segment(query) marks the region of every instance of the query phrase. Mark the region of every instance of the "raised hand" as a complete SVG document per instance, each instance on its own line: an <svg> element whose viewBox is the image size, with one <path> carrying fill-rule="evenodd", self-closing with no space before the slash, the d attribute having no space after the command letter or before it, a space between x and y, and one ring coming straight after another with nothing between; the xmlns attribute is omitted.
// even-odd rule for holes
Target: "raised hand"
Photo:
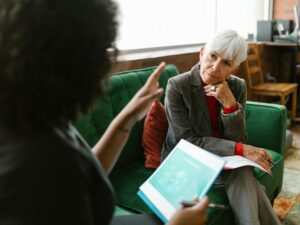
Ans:
<svg viewBox="0 0 300 225"><path fill-rule="evenodd" d="M204 90L207 96L214 96L224 108L231 108L236 106L236 100L234 96L229 88L227 83L226 81L222 81L222 82L216 84L204 86Z"/></svg>
<svg viewBox="0 0 300 225"><path fill-rule="evenodd" d="M163 61L158 67L150 76L144 86L137 92L133 98L127 105L124 109L124 113L127 113L132 118L131 123L132 124L142 119L146 114L153 100L157 98L163 94L163 89L159 87L159 83L158 81L160 76L166 65Z"/></svg>
<svg viewBox="0 0 300 225"><path fill-rule="evenodd" d="M130 133L131 128L136 122L144 117L148 110L153 100L158 97L162 95L163 89L159 87L158 80L162 72L166 65L165 63L161 63L156 70L152 73L143 87L137 92L133 98L111 123L104 134L98 142L93 149L94 154L98 157L104 169L108 174L112 169L118 158L120 153L126 142Z"/></svg>
<svg viewBox="0 0 300 225"><path fill-rule="evenodd" d="M272 173L272 171L270 169L272 157L271 155L261 148L259 148L249 145L243 144L243 151L244 157L245 157L257 163L265 169L270 173Z"/></svg>

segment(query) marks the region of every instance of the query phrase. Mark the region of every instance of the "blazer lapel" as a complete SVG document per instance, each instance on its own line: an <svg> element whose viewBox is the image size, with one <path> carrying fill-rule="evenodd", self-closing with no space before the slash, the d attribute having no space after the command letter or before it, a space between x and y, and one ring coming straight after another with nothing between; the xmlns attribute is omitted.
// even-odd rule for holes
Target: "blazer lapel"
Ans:
<svg viewBox="0 0 300 225"><path fill-rule="evenodd" d="M192 68L191 73L191 77L190 82L192 93L192 108L193 106L196 113L197 111L197 117L201 118L205 118L204 121L201 121L202 124L208 126L211 132L212 130L212 126L210 120L210 115L208 109L207 101L205 95L202 81L198 73L199 68L200 70L200 66L199 64Z"/></svg>

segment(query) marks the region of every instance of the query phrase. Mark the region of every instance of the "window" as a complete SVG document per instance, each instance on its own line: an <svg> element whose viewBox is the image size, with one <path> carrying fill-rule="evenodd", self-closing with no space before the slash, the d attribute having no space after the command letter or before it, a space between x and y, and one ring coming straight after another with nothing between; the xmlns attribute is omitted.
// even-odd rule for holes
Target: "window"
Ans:
<svg viewBox="0 0 300 225"><path fill-rule="evenodd" d="M216 31L219 31L225 29L233 29L237 31L241 35L247 39L248 34L256 34L256 28L257 20L261 20L263 19L267 20L269 17L269 13L270 1L266 0L217 0L217 5L216 10L217 14Z"/></svg>
<svg viewBox="0 0 300 225"><path fill-rule="evenodd" d="M117 47L121 50L126 50L141 49L159 47L185 45L204 43L212 34L218 31L226 29L235 29L246 38L249 33L255 33L256 29L256 21L259 19L268 19L268 9L271 4L271 0L177 0L116 0L119 6L119 34L117 40Z"/></svg>

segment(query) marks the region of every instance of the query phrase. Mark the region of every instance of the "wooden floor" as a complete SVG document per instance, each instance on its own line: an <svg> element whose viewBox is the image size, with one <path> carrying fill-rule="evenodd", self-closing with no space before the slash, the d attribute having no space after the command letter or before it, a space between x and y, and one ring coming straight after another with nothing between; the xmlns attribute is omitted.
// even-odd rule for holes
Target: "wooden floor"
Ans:
<svg viewBox="0 0 300 225"><path fill-rule="evenodd" d="M291 148L286 152L285 157L284 164L285 162L284 169L283 186L281 192L275 201L274 205L274 209L277 214L281 220L283 225L300 225L300 125L295 125L289 128L293 134L293 143Z"/></svg>

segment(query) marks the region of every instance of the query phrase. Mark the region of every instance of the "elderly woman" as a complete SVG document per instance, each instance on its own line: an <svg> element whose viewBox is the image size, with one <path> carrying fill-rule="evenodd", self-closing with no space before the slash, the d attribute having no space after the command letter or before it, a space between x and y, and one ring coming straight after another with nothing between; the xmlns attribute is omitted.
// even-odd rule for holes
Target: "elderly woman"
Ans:
<svg viewBox="0 0 300 225"><path fill-rule="evenodd" d="M170 79L167 86L165 104L169 126L161 157L163 161L173 148L182 138L215 154L223 156L241 155L259 164L271 173L269 161L272 157L262 149L243 144L246 136L245 120L246 88L245 81L233 75L232 75L242 61L246 60L247 52L247 44L235 31L227 30L216 35L200 50L200 62L188 72ZM251 168L245 167L236 170L223 172L217 182L224 182L226 191L233 211L238 225L270 225L281 224L273 211L270 202L265 193L264 189L255 178Z"/></svg>
<svg viewBox="0 0 300 225"><path fill-rule="evenodd" d="M163 90L159 88L157 80L165 65L163 64L154 72L145 85L110 125L104 135L92 150L81 137L72 124L79 114L88 110L95 99L102 93L104 80L111 64L107 49L111 47L116 35L116 6L109 0L0 0L0 152L0 224L49 225L57 224L106 225L110 224L114 210L114 194L107 176L114 165L129 135L131 127L144 116L151 102L162 94ZM207 217L205 211L208 202L205 198L192 208L179 209L168 224L173 225L190 224L203 225Z"/></svg>

